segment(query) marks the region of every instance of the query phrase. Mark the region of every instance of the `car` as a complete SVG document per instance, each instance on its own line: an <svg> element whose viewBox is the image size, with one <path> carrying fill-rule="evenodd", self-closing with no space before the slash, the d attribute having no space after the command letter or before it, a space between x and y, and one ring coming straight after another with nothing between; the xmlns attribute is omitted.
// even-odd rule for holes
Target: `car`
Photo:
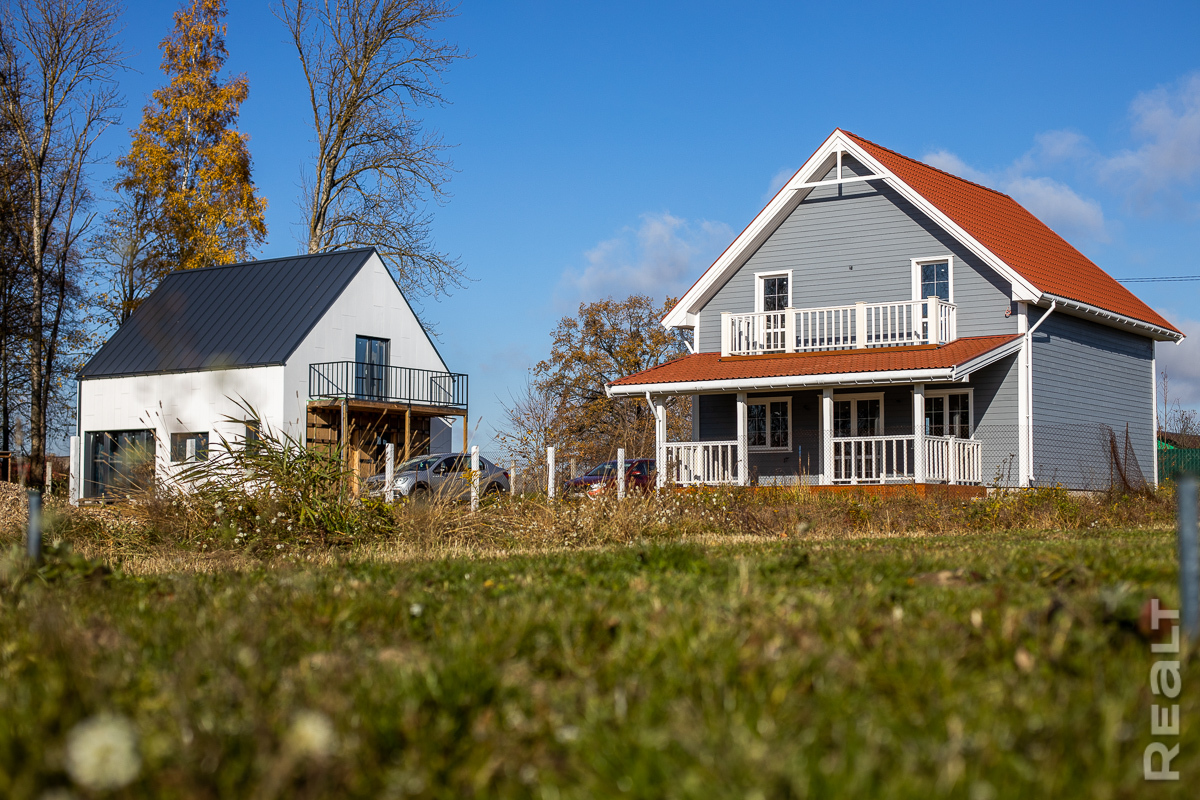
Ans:
<svg viewBox="0 0 1200 800"><path fill-rule="evenodd" d="M598 497L608 493L615 493L617 474L617 460L611 460L597 465L585 474L570 480L564 485L564 495ZM627 491L645 491L654 487L655 460L646 458L625 459L626 485Z"/></svg>
<svg viewBox="0 0 1200 800"><path fill-rule="evenodd" d="M421 499L433 496L460 499L469 496L471 488L471 455L459 453L445 453L415 457L396 467L392 486L395 496ZM485 496L510 492L510 474L482 456L479 459L480 494ZM381 473L367 478L364 483L364 494L368 497L384 497L386 488L386 473Z"/></svg>

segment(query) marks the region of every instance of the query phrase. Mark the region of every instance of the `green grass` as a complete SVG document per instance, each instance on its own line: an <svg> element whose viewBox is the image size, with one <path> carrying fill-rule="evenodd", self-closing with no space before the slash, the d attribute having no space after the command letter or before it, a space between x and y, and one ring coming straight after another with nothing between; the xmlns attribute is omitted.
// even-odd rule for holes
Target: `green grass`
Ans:
<svg viewBox="0 0 1200 800"><path fill-rule="evenodd" d="M613 545L582 552L389 564L351 562L313 569L276 563L252 571L139 577L124 575L78 577L86 567L0 584L0 797L33 798L71 782L64 770L66 734L81 720L107 710L131 719L140 735L141 776L110 797L832 797L1189 797L1200 779L1200 669L1194 656L1184 667L1181 740L1180 783L1149 785L1142 781L1142 751L1150 740L1150 644L1136 631L1139 608L1150 595L1176 602L1174 538L1169 532L1091 531L779 540L717 547L684 542ZM290 731L299 712L323 713L336 730L336 746L326 758L302 756Z"/></svg>

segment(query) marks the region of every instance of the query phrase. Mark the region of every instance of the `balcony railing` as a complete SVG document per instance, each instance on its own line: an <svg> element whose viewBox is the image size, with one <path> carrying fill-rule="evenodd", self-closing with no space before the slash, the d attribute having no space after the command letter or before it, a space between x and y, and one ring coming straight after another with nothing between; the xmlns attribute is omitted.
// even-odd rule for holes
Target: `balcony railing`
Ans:
<svg viewBox="0 0 1200 800"><path fill-rule="evenodd" d="M311 364L309 376L309 399L354 399L457 408L466 408L468 396L468 376L464 374L345 361Z"/></svg>
<svg viewBox="0 0 1200 800"><path fill-rule="evenodd" d="M721 313L721 356L905 346L947 343L956 338L956 306L933 297L924 300L797 309L747 314Z"/></svg>

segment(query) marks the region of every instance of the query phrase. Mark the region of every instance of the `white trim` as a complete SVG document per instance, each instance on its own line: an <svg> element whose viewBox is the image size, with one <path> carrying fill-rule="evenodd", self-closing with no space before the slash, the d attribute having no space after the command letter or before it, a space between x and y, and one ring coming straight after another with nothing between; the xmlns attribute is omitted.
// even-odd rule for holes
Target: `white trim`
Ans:
<svg viewBox="0 0 1200 800"><path fill-rule="evenodd" d="M926 199L888 170L839 129L835 130L705 272L662 320L664 327L689 327L695 325L695 315L724 282L728 274L740 268L782 222L813 190L808 185L820 169L829 170L831 160L836 161L842 153L848 153L879 177L866 179L884 181L966 246L985 263L1011 284L1011 295L1014 300L1037 301L1043 295L1035 286L991 252Z"/></svg>
<svg viewBox="0 0 1200 800"><path fill-rule="evenodd" d="M793 420L792 415L792 398L789 394L784 396L758 397L748 397L746 401L747 415L747 446L750 452L790 452L792 441L791 433ZM774 402L785 402L787 406L787 442L782 448L769 445L770 437L770 405ZM748 444L748 408L755 405L765 405L767 409L767 428L766 432L768 444L759 446Z"/></svg>
<svg viewBox="0 0 1200 800"><path fill-rule="evenodd" d="M1179 342L1186 338L1184 334L1172 331L1134 318L1108 311L1086 303L1050 294L1045 294L1042 301L1050 301L1051 305L1056 304L1064 311L1075 312L1077 316L1090 317L1097 317L1109 326L1129 329L1158 340Z"/></svg>
<svg viewBox="0 0 1200 800"><path fill-rule="evenodd" d="M852 427L857 419L857 402L861 400L879 400L880 417L878 422L879 430L876 434L861 434L854 432L848 437L836 437L840 438L854 438L864 436L884 436L885 422L885 392L866 392L848 393L840 392L832 394L832 401L836 403L842 401L851 402L851 421Z"/></svg>
<svg viewBox="0 0 1200 800"><path fill-rule="evenodd" d="M912 275L912 299L915 301L927 299L920 296L921 278L921 272L920 267L927 264L946 262L948 265L949 299L944 302L955 304L954 277L954 255L936 257L911 259Z"/></svg>
<svg viewBox="0 0 1200 800"><path fill-rule="evenodd" d="M793 269L783 269L771 271L759 272L754 273L755 279L755 313L764 313L764 301L763 284L765 279L775 277L787 277L788 289L786 308L792 308L793 288L794 284L792 275ZM781 313L785 309L777 309Z"/></svg>

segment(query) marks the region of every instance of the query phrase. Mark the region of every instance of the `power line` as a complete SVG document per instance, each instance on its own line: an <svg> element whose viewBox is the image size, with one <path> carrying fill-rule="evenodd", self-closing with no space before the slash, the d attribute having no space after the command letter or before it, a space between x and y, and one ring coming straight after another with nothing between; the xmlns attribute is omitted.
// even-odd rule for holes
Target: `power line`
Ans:
<svg viewBox="0 0 1200 800"><path fill-rule="evenodd" d="M1174 276L1146 277L1118 279L1118 281L1127 283L1132 282L1172 282L1195 281L1200 280L1200 275L1191 275L1189 276Z"/></svg>

